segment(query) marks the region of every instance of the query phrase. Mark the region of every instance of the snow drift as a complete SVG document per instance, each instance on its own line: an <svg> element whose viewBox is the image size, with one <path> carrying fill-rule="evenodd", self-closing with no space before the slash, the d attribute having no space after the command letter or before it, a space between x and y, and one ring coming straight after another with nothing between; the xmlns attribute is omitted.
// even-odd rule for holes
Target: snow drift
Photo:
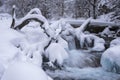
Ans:
<svg viewBox="0 0 120 80"><path fill-rule="evenodd" d="M1 80L51 80L53 79L48 76L47 75L42 69L30 63L25 62L27 63L23 62L15 62L10 65L9 66L7 70L5 71L3 76Z"/></svg>

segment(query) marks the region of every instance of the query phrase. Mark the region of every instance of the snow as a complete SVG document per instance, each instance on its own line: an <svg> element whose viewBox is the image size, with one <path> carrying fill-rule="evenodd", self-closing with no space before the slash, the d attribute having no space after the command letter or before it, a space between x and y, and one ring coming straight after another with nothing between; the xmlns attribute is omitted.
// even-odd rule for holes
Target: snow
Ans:
<svg viewBox="0 0 120 80"><path fill-rule="evenodd" d="M101 59L101 64L103 69L107 71L113 72L120 73L120 57L119 59L120 53L120 46L118 45L119 46L115 46L111 47L104 52Z"/></svg>
<svg viewBox="0 0 120 80"><path fill-rule="evenodd" d="M19 31L14 30L10 28L11 23L12 19L10 16L6 18L7 17L0 16L1 20L0 21L0 46L1 44L0 51L0 79L2 76L2 80L51 80L56 77L59 78L59 76L62 80L64 78L67 80L73 79L78 80L78 79L99 80L119 80L120 76L120 75L116 73L120 73L120 62L119 55L120 51L119 38L118 38L114 40L110 43L111 47L105 51L106 52L100 54L88 52L84 52L81 50L72 50L76 48L74 39L76 35L75 30L71 25L64 20L62 19L58 21L54 22L54 24L50 25L48 23L47 19L43 16L42 16L40 11L36 8L35 9L28 14L28 15L21 19L18 23L19 24L24 20L28 18L32 18L34 17L44 22L45 23L44 27L50 36L50 38L46 35L44 31L41 27L39 22L32 21L27 25ZM93 39L94 41L94 46L89 50L94 51L104 51L105 47L104 48L105 40L103 39L98 37L93 34L86 33L82 32L83 33L77 34L81 39L81 43L83 44L87 43L84 41L86 40L88 44L91 44ZM50 60L49 64L52 65L56 62L60 67L64 66L65 67L61 70L49 71L44 72L42 69L42 63L43 63L42 59L42 55L45 55ZM50 44L45 51L44 49L48 44L51 40L52 37L58 41L57 43L53 42L50 43ZM102 68L97 66L100 66L99 62L100 56L97 55L102 55L101 62ZM83 27L90 21L88 21L83 25L82 30L84 29ZM36 14L30 14L35 10ZM51 77L47 76L48 73ZM96 67L98 68L92 68ZM106 72L109 71L111 72Z"/></svg>
<svg viewBox="0 0 120 80"><path fill-rule="evenodd" d="M62 46L58 43L51 43L47 49L46 48L45 55L48 59L49 57L49 61L53 63L55 63L56 60L58 64L58 65L62 66L63 65L63 61L68 58L68 54Z"/></svg>
<svg viewBox="0 0 120 80"><path fill-rule="evenodd" d="M2 76L3 72L7 69L8 71L5 72L5 75L6 77L5 76L3 80L8 80L8 79L11 80L10 78L6 79L8 75L10 77L10 75L11 75L11 77L13 76L13 77L16 76L17 74L19 74L19 71L23 69L24 72L25 73L26 69L24 69L24 67L23 67L24 66L24 62L29 62L30 63L30 65L28 65L28 63L27 63L27 66L31 66L31 64L34 64L34 66L38 66L41 67L41 64L42 64L42 57L41 54L43 53L43 48L44 48L44 46L46 46L48 43L49 41L46 35L44 34L43 30L40 29L40 27L38 28L38 24L37 25L33 25L37 27L31 27L28 25L28 27L26 27L26 29L24 28L24 29L22 29L22 31L15 31L16 30L10 29L10 26L9 25L11 24L11 18L4 18L4 20L0 20L0 24L2 25L0 26L0 31L2 34L0 34L0 37L1 39L0 39L0 43L2 47L0 47L0 78ZM18 65L18 66L20 66L20 64L21 64L21 67L22 69L20 69L20 67L18 67L18 70L19 70L18 73L17 73L17 69L16 70L14 70L15 67L12 68L12 71L16 71L15 73L13 72L13 74L11 74L12 72L9 72L9 66L8 65L15 62L15 61L23 61L23 63L17 64L16 63L18 63L18 62L15 63L16 64L16 66ZM29 55L31 54L31 52L33 52L34 51L34 55L32 54L33 58L31 58L28 56ZM27 55L25 55L25 51L27 51L30 52L30 54ZM36 78L34 77L35 79L32 80L35 80L35 79L37 80L38 77L36 77ZM34 74L31 74L31 75L26 75L26 76L30 76ZM21 49L17 48L20 45L20 47ZM43 80L49 80L44 78L44 77ZM35 22L29 24L34 24ZM45 39L47 39L47 44ZM18 78L20 77L19 75L16 78L18 77ZM40 74L40 73L38 75L40 74L41 76L43 76L41 75L42 73ZM31 78L27 80L33 79ZM34 67L31 67L31 68L34 68ZM27 78L24 78L24 80ZM50 80L53 80L50 78ZM15 79L15 80L18 80L18 79ZM35 48L37 48L36 50ZM24 77L24 75L22 75ZM35 49L35 52L34 49ZM29 72L27 73L28 74ZM45 73L43 74L44 75ZM41 78L38 78L41 79ZM21 50L22 49L22 51ZM28 70L28 71L30 71ZM32 73L32 71L31 72ZM36 72L35 72L37 74ZM40 35L41 34L41 35ZM29 50L30 50L30 51ZM41 51L42 51L42 52ZM23 64L23 65L22 64ZM26 64L25 65L26 65ZM27 68L27 67L26 67ZM39 70L39 69L38 69ZM36 70L37 71L37 70ZM42 71L43 72L43 71ZM10 73L10 74L9 74ZM21 73L20 73L21 74Z"/></svg>
<svg viewBox="0 0 120 80"><path fill-rule="evenodd" d="M44 53L44 49L48 44L50 40L41 28L38 22L35 22L34 21L30 22L27 26L26 24L26 28L25 26L21 31L24 33L24 37L19 38L19 41L17 45L19 45L21 50L20 52L24 54L24 56L28 57L28 59L26 59L30 62L39 66L42 66L42 56L40 56Z"/></svg>
<svg viewBox="0 0 120 80"><path fill-rule="evenodd" d="M62 27L62 31L60 35L61 35L62 38L68 42L68 46L70 50L75 49L76 49L74 37L75 37L74 33L74 29L72 27L69 23L64 22L64 26Z"/></svg>
<svg viewBox="0 0 120 80"><path fill-rule="evenodd" d="M110 47L119 46L120 44L120 38L119 37L115 39L110 42Z"/></svg>
<svg viewBox="0 0 120 80"><path fill-rule="evenodd" d="M51 80L53 79L48 76L47 75L42 69L30 63L25 62L27 63L23 62L15 62L10 65L9 66L6 70L1 80Z"/></svg>
<svg viewBox="0 0 120 80"><path fill-rule="evenodd" d="M47 30L48 26L48 23L46 19L46 18L41 15L33 14L29 14L27 15L23 18L16 22L15 26L19 25L25 20L31 18L36 18L43 22L44 22L44 28L45 26Z"/></svg>
<svg viewBox="0 0 120 80"><path fill-rule="evenodd" d="M28 13L29 14L33 14L34 13L42 15L42 13L39 8L35 8L31 9Z"/></svg>
<svg viewBox="0 0 120 80"><path fill-rule="evenodd" d="M104 51L105 49L105 45L104 47L105 41L103 38L100 38L96 36L94 43L94 48L93 46L92 51Z"/></svg>
<svg viewBox="0 0 120 80"><path fill-rule="evenodd" d="M68 42L64 40L64 39L59 36L58 37L58 42L64 49L68 49Z"/></svg>
<svg viewBox="0 0 120 80"><path fill-rule="evenodd" d="M102 15L97 18L99 19L91 19L90 24L88 25L93 26L101 26L99 27L108 26L120 26L120 24L118 23L111 22L110 16L111 18L113 13L108 13L110 14L106 14L106 16ZM79 26L83 24L85 20L83 19L84 20L79 19L75 20L77 19L66 19L65 21L72 25Z"/></svg>
<svg viewBox="0 0 120 80"><path fill-rule="evenodd" d="M99 16L98 19L102 21L109 22L111 22L111 18L113 13L108 13L110 14L104 14Z"/></svg>
<svg viewBox="0 0 120 80"><path fill-rule="evenodd" d="M16 38L18 38L18 36L22 36L23 35L18 32L9 28L11 26L9 26L11 23L11 18L6 19L5 17L4 20L0 20L0 25L1 23L0 29L0 33L3 33L1 34L0 35L0 45L3 47L0 47L0 59L1 63L5 66L7 66L8 62L9 61L10 61L17 52L17 48L13 45L12 40Z"/></svg>

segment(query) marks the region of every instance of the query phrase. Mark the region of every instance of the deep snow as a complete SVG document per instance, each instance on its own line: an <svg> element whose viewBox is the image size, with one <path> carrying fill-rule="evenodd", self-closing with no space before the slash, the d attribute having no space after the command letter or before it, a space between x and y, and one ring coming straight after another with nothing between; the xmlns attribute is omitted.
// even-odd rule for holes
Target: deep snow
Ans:
<svg viewBox="0 0 120 80"><path fill-rule="evenodd" d="M42 58L40 54L39 56L39 53L43 54L43 45L45 46L48 42L49 40L47 36L45 36L45 35L41 29L35 26L39 26L39 23L33 22L28 25L20 31L17 31L10 29L11 18L2 18L4 19L0 20L0 42L0 78L1 78L3 74L4 71L5 73L2 79L3 80L10 80L8 79L13 78L16 80L17 77L17 79L24 78L21 80L26 80L26 75L29 80L35 80L39 79L46 80L50 80L48 79L48 75L49 75L56 80L61 78L61 80L101 80L118 80L120 79L120 75L115 73L107 72L103 69L101 67L95 68L90 68L91 64L95 65L94 58L95 58L92 53L88 55L89 52L76 51L76 50L71 51L67 51L69 55L69 57L67 61L64 63L68 64L67 63L70 65L65 65L66 67L61 70L51 71L47 70L46 73L41 69L41 65L42 61L40 59ZM17 63L16 56L19 55L19 52L23 53L24 58L19 58L21 59L19 60L24 62ZM61 46L67 46L63 48L68 48L68 44L64 41L61 40ZM28 55L36 56L33 59L33 61L28 61L30 58L31 60L31 56L26 56ZM89 64L85 64L86 60L87 60ZM10 66L11 62L13 64L15 64ZM20 46L20 49L16 48ZM28 62L26 64L26 58L27 60ZM59 28L58 31L62 29L60 28ZM102 42L100 41L102 43L104 43L103 39ZM61 38L62 37L58 38L60 40ZM25 75L23 74L21 73L25 73ZM16 77L13 75L17 75ZM26 55L25 54L26 53L28 54ZM87 68L82 68L85 67ZM27 70L28 72L25 71ZM25 50L23 50L24 48ZM24 51L28 51L26 52ZM42 79L41 77L42 75ZM41 42L43 43L40 43ZM36 54L33 54L34 53ZM33 78L30 78L31 77Z"/></svg>

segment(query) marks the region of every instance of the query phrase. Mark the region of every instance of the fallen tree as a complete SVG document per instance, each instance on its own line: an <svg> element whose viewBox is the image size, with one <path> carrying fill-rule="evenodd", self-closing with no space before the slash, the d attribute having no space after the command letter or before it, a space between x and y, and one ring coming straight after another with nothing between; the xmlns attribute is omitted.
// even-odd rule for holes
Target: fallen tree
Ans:
<svg viewBox="0 0 120 80"><path fill-rule="evenodd" d="M75 29L75 35L80 42L80 47L83 48L85 41L85 36L84 31L90 22L92 18L90 18L86 20L79 28Z"/></svg>
<svg viewBox="0 0 120 80"><path fill-rule="evenodd" d="M37 8L35 8L29 11L27 15L19 20L18 21L15 17L16 13L15 15L15 7L13 7L13 10L12 19L13 17L11 27L12 28L16 30L20 30L28 24L29 22L34 20L35 21L39 22L41 25L40 26L44 31L49 38L51 33L52 36L52 32L54 32L49 29L48 31L49 25L49 24L46 18L42 15L41 11Z"/></svg>
<svg viewBox="0 0 120 80"><path fill-rule="evenodd" d="M94 51L102 51L106 48L104 46L105 42L104 39L100 38L97 36L93 34L91 34L88 32L86 33L84 32L86 28L87 28L90 23L92 19L93 18L90 18L86 20L80 27L75 29L75 35L79 41L80 45L80 48L82 48L86 47L87 49L91 48L93 48L89 50Z"/></svg>
<svg viewBox="0 0 120 80"><path fill-rule="evenodd" d="M111 26L120 27L120 24L118 23L109 22L105 22L97 20L92 19L90 22L89 26L97 26L104 27ZM79 26L83 24L85 20L67 20L65 21L74 26L80 27Z"/></svg>

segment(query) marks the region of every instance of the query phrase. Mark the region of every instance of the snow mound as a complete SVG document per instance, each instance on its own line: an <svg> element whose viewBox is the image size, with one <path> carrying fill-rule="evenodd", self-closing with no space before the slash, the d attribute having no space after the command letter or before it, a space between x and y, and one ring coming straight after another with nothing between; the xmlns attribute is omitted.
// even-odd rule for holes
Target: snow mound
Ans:
<svg viewBox="0 0 120 80"><path fill-rule="evenodd" d="M106 50L103 54L101 58L101 64L103 69L107 71L113 72L120 73L120 60L119 55L120 57L120 46L116 46L112 47Z"/></svg>
<svg viewBox="0 0 120 80"><path fill-rule="evenodd" d="M32 64L25 62L27 63L23 62L14 62L16 63L12 63L11 66L10 64L7 70L5 72L1 80L53 80L48 76L47 75L41 68L40 68Z"/></svg>
<svg viewBox="0 0 120 80"><path fill-rule="evenodd" d="M105 49L104 43L105 45L105 40L102 38L96 37L94 44L94 48L93 46L92 51L104 51Z"/></svg>
<svg viewBox="0 0 120 80"><path fill-rule="evenodd" d="M3 64L6 68L9 62L10 61L11 61L14 56L17 52L18 50L16 46L14 46L13 39L15 39L19 37L24 36L22 34L12 29L11 30L9 25L11 24L11 18L7 18L9 19L0 20L0 25L1 23L0 29L0 33L3 33L1 34L0 35L0 45L3 47L0 47L0 60L2 64Z"/></svg>
<svg viewBox="0 0 120 80"><path fill-rule="evenodd" d="M117 38L113 40L110 42L110 47L112 47L120 45L120 38Z"/></svg>
<svg viewBox="0 0 120 80"><path fill-rule="evenodd" d="M61 66L62 65L64 60L68 58L68 54L62 46L58 43L51 43L47 49L46 48L45 55L48 59L49 57L50 62L55 63L56 60L58 64L59 65Z"/></svg>

